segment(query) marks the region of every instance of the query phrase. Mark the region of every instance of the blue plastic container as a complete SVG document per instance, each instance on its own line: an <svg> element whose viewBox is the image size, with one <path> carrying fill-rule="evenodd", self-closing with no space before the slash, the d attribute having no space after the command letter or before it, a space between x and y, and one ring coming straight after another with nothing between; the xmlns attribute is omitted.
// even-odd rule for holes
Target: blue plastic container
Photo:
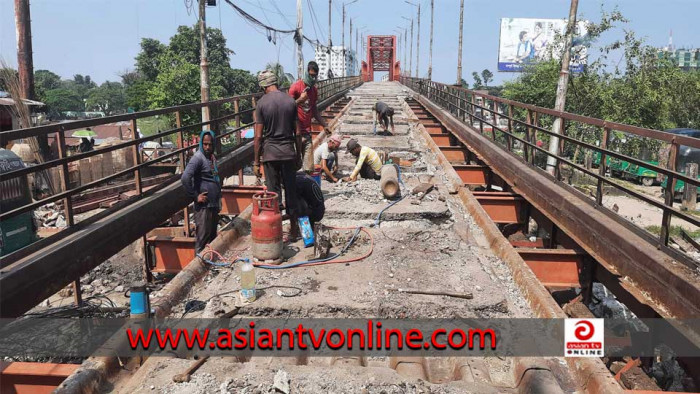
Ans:
<svg viewBox="0 0 700 394"><path fill-rule="evenodd" d="M150 306L148 290L145 282L139 282L132 285L130 291L130 314L132 318L144 318L150 316Z"/></svg>
<svg viewBox="0 0 700 394"><path fill-rule="evenodd" d="M314 245L315 240L313 231L310 224L308 216L305 216L298 219L300 231L304 242L305 247L309 247Z"/></svg>

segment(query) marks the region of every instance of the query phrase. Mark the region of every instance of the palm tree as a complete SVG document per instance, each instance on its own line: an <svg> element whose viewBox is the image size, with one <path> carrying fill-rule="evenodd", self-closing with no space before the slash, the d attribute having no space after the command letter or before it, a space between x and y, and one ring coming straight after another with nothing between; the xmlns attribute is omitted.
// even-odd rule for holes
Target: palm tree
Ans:
<svg viewBox="0 0 700 394"><path fill-rule="evenodd" d="M285 73L283 67L280 63L275 62L271 62L266 65L266 69L271 71L277 76L279 87L287 87L291 85L295 80L294 76L289 73Z"/></svg>

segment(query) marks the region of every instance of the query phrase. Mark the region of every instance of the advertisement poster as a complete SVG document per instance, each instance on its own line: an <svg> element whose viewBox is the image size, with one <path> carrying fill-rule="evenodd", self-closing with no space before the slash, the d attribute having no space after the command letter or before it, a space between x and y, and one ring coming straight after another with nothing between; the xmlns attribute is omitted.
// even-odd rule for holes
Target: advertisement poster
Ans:
<svg viewBox="0 0 700 394"><path fill-rule="evenodd" d="M522 72L526 65L535 63L553 58L560 59L562 44L562 36L566 29L567 21L563 19L506 18L501 18L498 66L498 71L511 72ZM586 64L587 52L587 21L578 21L573 42L570 71L575 73L582 72Z"/></svg>

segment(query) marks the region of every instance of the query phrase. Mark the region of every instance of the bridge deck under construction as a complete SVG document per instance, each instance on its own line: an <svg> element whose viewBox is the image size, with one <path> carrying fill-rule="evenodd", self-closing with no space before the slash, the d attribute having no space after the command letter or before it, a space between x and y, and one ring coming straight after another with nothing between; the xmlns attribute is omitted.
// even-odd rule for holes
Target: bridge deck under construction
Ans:
<svg viewBox="0 0 700 394"><path fill-rule="evenodd" d="M545 174L498 146L494 129L498 127L496 116L468 122L456 115L448 89L409 81L366 83L346 93L329 97L324 115L344 139L339 154L339 171L347 176L355 160L344 148L349 138L386 153L400 165L403 199L388 209L377 180L362 180L352 183L322 183L326 206L323 222L328 227L333 251L340 251L358 225L367 228L342 258L357 261L286 269L257 270L258 300L244 305L238 296L240 268L211 267L193 256L191 234L184 234L182 225L159 227L162 222L188 204L183 197L172 198L178 190L178 183L155 189L134 204L102 218L98 217L51 247L56 254L38 255L47 250L37 247L14 262L3 263L3 286L11 278L27 278L57 257L71 253L65 243L97 231L109 232L101 222L144 225L118 240L126 245L137 240L150 246L150 270L175 276L151 295L157 317L215 318L234 310L237 317L418 319L423 318L536 318L593 317L600 312L589 308L591 298L610 291L616 307L643 317L687 318L698 317L700 287L696 270L666 246L653 243L620 220ZM662 391L636 360L606 364L602 359L499 357L306 357L210 357L186 383L174 383L172 378L192 365L193 359L154 357L126 362L104 357L90 357L57 388L62 392L88 391L97 386L116 392L237 392L272 389L277 374L284 370L293 392L499 392L615 392L627 389ZM224 170L229 173L223 198L230 221L211 245L227 260L251 255L249 195L257 189L248 167L253 157L250 144L239 147L224 160ZM70 282L119 250L83 260L41 296L15 311L20 315ZM379 99L396 109L394 135L373 134L372 105ZM300 241L285 245L285 264L308 260L314 253ZM697 359L678 359L687 384L699 369ZM471 299L411 293L405 289L471 293ZM162 214L146 224L139 216L156 206ZM5 294L23 295L20 285L16 284ZM427 192L411 193L428 184ZM692 339L695 332L678 330ZM34 281L50 282L44 275ZM3 299L3 306L16 299Z"/></svg>

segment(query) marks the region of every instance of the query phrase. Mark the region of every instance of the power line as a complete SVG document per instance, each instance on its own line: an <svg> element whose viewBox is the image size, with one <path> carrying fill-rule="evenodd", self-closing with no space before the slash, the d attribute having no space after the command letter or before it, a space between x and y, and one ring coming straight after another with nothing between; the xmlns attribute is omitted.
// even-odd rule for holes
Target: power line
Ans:
<svg viewBox="0 0 700 394"><path fill-rule="evenodd" d="M253 24L271 31L275 31L279 33L288 34L296 33L296 29L288 30L278 29L264 23L260 21L240 8L229 0L224 0L232 7L247 21Z"/></svg>
<svg viewBox="0 0 700 394"><path fill-rule="evenodd" d="M311 11L311 15L312 23L315 24L314 29L315 33L316 31L316 27L318 27L318 31L322 32L321 33L321 40L325 42L327 41L324 35L324 31L318 20L318 16L316 14L311 0L307 0L309 7ZM317 41L319 35L317 33Z"/></svg>
<svg viewBox="0 0 700 394"><path fill-rule="evenodd" d="M316 24L314 23L313 12L311 15L311 19L312 23L311 24L314 31L314 34L317 41L318 39L318 33L316 28ZM312 12L313 10L311 6L310 1L310 0L307 0L307 5L309 5L309 8Z"/></svg>

